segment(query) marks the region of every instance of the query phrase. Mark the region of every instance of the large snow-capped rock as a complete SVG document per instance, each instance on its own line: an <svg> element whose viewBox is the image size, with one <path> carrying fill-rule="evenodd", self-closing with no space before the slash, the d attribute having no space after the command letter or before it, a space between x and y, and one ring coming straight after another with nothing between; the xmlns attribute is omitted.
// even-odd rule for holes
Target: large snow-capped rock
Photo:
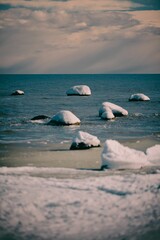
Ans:
<svg viewBox="0 0 160 240"><path fill-rule="evenodd" d="M76 85L78 86L74 86L67 90L66 94L69 95L74 95L87 96L91 95L91 91L90 88L86 85Z"/></svg>
<svg viewBox="0 0 160 240"><path fill-rule="evenodd" d="M79 125L81 121L80 120L79 118L74 115L71 111L63 110L62 110L52 117L52 119L47 123L50 125Z"/></svg>
<svg viewBox="0 0 160 240"><path fill-rule="evenodd" d="M80 131L76 134L78 135L73 139L70 149L72 150L87 149L93 147L99 147L100 145L100 141L97 137L86 132Z"/></svg>
<svg viewBox="0 0 160 240"><path fill-rule="evenodd" d="M126 169L130 168L132 169L136 169L140 168L144 166L151 165L151 164L148 160L147 156L144 152L140 151L124 146L117 141L115 140L106 140L105 145L104 143L104 148L101 155L101 166L102 168L117 169Z"/></svg>
<svg viewBox="0 0 160 240"><path fill-rule="evenodd" d="M10 95L24 95L24 91L20 90L17 90Z"/></svg>
<svg viewBox="0 0 160 240"><path fill-rule="evenodd" d="M99 116L101 116L106 110L106 109L110 108L112 112L115 117L118 116L124 116L128 115L128 111L121 107L117 105L110 102L103 102L102 105L99 110Z"/></svg>
<svg viewBox="0 0 160 240"><path fill-rule="evenodd" d="M112 110L108 107L103 106L104 111L101 116L102 119L109 120L116 118L115 117L113 114Z"/></svg>
<svg viewBox="0 0 160 240"><path fill-rule="evenodd" d="M142 93L135 93L137 94L132 94L129 99L129 101L149 101L150 99L150 98Z"/></svg>

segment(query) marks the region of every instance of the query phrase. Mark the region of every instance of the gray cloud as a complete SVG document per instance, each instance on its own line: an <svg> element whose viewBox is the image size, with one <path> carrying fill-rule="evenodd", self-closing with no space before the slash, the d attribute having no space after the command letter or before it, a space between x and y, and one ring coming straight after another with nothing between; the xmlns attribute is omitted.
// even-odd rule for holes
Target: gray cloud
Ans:
<svg viewBox="0 0 160 240"><path fill-rule="evenodd" d="M78 1L69 0L65 3L60 1L47 1L46 7L43 6L44 1L21 1L24 7L17 7L20 1L16 0L14 0L14 8L10 8L9 6L0 11L0 50L1 54L0 73L82 73L129 72L158 72L160 59L158 55L159 49L159 12L149 11L148 12L116 11L120 9L119 1L109 0L110 5L105 5L106 1L102 0L98 3L94 1L95 5L90 10L89 7L93 0L86 0L86 8ZM127 9L134 5L129 1L121 1L123 8ZM117 6L115 11L107 10L114 6ZM39 3L40 8L37 8L37 2ZM0 0L0 3L4 2Z"/></svg>

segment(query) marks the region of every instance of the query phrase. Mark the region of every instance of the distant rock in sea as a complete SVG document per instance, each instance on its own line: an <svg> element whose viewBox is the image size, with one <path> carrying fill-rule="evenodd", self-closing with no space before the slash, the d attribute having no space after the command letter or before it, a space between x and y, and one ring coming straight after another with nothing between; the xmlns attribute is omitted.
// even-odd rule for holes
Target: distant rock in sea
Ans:
<svg viewBox="0 0 160 240"><path fill-rule="evenodd" d="M10 95L24 95L24 91L20 90L17 90Z"/></svg>
<svg viewBox="0 0 160 240"><path fill-rule="evenodd" d="M31 119L32 121L37 120L42 120L50 118L51 117L49 117L45 115L38 115L36 116Z"/></svg>
<svg viewBox="0 0 160 240"><path fill-rule="evenodd" d="M135 93L137 94L132 94L129 99L129 101L149 101L150 99L150 98L142 93Z"/></svg>
<svg viewBox="0 0 160 240"><path fill-rule="evenodd" d="M138 169L144 166L151 165L151 164L148 160L147 156L144 152L140 151L124 146L117 141L113 140L106 140L105 145L104 143L104 148L101 155L101 166L102 168L117 169Z"/></svg>
<svg viewBox="0 0 160 240"><path fill-rule="evenodd" d="M89 96L91 95L91 91L89 87L85 85L76 85L78 86L74 86L67 90L66 93L68 96L78 95L81 96Z"/></svg>
<svg viewBox="0 0 160 240"><path fill-rule="evenodd" d="M50 125L79 125L81 121L80 120L79 118L74 115L71 111L63 110L62 110L52 117L52 119L47 123Z"/></svg>
<svg viewBox="0 0 160 240"><path fill-rule="evenodd" d="M86 132L80 131L76 134L78 135L74 138L70 148L70 150L77 150L88 149L94 147L100 147L100 141L97 137Z"/></svg>
<svg viewBox="0 0 160 240"><path fill-rule="evenodd" d="M117 105L110 102L103 102L101 108L99 110L99 116L101 117L104 112L106 112L106 109L109 109L107 108L111 109L112 112L115 117L125 116L128 115L128 111L121 107Z"/></svg>

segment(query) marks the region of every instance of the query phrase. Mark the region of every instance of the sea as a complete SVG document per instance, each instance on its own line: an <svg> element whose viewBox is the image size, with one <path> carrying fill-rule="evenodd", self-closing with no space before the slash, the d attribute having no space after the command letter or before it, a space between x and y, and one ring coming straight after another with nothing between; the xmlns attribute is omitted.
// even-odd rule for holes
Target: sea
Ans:
<svg viewBox="0 0 160 240"><path fill-rule="evenodd" d="M128 139L148 137L152 136L159 137L160 133L160 74L88 74L46 75L41 74L27 75L0 75L0 143L35 141L33 143L44 141L51 143L59 143L65 141L71 141L78 131L84 131L96 136L103 142L107 139ZM81 121L81 126L71 126L67 127L46 125L49 119L37 121L30 120L37 115L45 115L52 118L59 110L68 110L74 113ZM118 117L114 120L110 121L102 120L99 116L99 109L103 102L107 101L116 104L126 109L129 114L125 117ZM88 85L92 92L91 96L66 96L66 90L75 85ZM129 102L128 99L133 93L143 93L149 97L151 101L143 102ZM21 96L12 96L11 94L18 89L23 90L25 94Z"/></svg>
<svg viewBox="0 0 160 240"><path fill-rule="evenodd" d="M44 75L0 75L0 240L7 240L141 240L160 240L160 162L138 169L107 169L103 170L84 166L84 164L99 164L101 160L101 153L103 146L95 149L73 151L63 147L66 143L68 147L78 131L83 131L98 137L103 144L107 138L118 141L130 141L139 144L146 139L152 139L151 143L159 145L160 133L160 75L156 74L93 74ZM32 118L39 115L45 115L51 118L61 110L68 110L74 113L81 121L80 126L56 126L48 125L49 119L33 121ZM103 120L99 117L99 109L102 103L107 101L119 105L128 111L128 116L118 117L111 121ZM66 96L66 90L75 85L88 85L92 92L91 96ZM143 93L149 97L151 101L129 102L129 96L135 93ZM24 95L18 96L10 95L18 89L24 91ZM129 160L130 154L124 161ZM136 150L137 158L140 154ZM120 149L119 154L124 154ZM153 154L153 158L158 156Z"/></svg>

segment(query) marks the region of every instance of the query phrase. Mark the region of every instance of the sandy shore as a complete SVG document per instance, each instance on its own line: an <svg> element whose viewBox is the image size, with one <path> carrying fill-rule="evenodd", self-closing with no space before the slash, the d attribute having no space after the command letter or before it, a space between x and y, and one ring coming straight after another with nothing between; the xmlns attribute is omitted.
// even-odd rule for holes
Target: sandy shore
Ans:
<svg viewBox="0 0 160 240"><path fill-rule="evenodd" d="M0 167L4 166L9 167L33 166L40 167L74 168L79 169L99 169L101 166L101 153L103 149L103 144L98 148L94 148L86 150L69 150L71 143L54 144L48 143L40 143L31 142L27 143L0 143ZM147 148L155 145L160 143L159 139L155 138L147 138L143 139L135 139L126 141L125 139L120 141L123 145L140 150L145 152Z"/></svg>

